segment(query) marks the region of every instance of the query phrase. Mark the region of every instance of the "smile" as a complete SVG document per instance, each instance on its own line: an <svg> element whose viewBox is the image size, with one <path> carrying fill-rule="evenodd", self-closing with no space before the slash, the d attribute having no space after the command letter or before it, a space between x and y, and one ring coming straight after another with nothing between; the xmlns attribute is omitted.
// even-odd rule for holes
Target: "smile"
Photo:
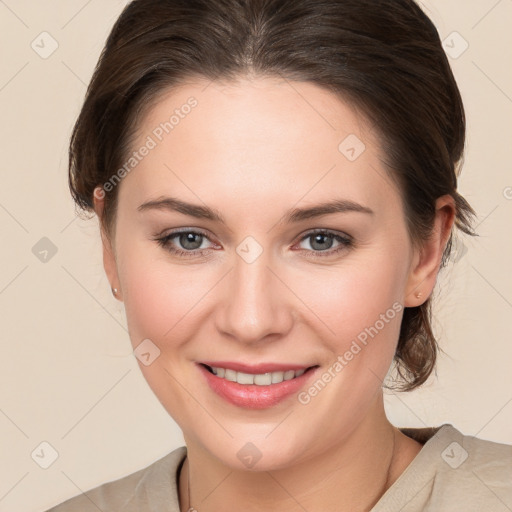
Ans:
<svg viewBox="0 0 512 512"><path fill-rule="evenodd" d="M196 365L211 391L226 401L238 407L249 409L265 409L275 406L286 399L295 395L311 380L319 368L319 365L311 366L297 365L265 364L250 366L243 364L231 362L218 362L207 364L203 362Z"/></svg>
<svg viewBox="0 0 512 512"><path fill-rule="evenodd" d="M278 371L254 374L236 371L232 369L219 367L212 367L205 365L209 371L218 377L229 381L244 385L258 385L262 386L281 383L286 380L290 380L299 377L305 373L306 369L294 370Z"/></svg>

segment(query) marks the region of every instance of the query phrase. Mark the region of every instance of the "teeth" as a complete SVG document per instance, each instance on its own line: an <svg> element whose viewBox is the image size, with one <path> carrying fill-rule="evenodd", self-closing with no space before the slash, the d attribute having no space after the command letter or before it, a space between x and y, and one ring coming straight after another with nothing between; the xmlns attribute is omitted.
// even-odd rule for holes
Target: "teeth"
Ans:
<svg viewBox="0 0 512 512"><path fill-rule="evenodd" d="M254 384L254 381L255 375L241 372L236 372L236 381L240 384Z"/></svg>
<svg viewBox="0 0 512 512"><path fill-rule="evenodd" d="M285 380L290 380L300 376L305 373L305 369L298 370L294 370L270 372L262 374L252 374L241 372L237 372L231 369L226 369L218 367L211 367L214 374L219 377L234 382L245 385L267 385L279 383Z"/></svg>
<svg viewBox="0 0 512 512"><path fill-rule="evenodd" d="M293 379L295 375L295 371L291 370L284 372L284 380L289 380Z"/></svg>
<svg viewBox="0 0 512 512"><path fill-rule="evenodd" d="M272 372L271 375L271 380L272 384L282 382L284 379L284 372L280 371L276 371L278 372Z"/></svg>

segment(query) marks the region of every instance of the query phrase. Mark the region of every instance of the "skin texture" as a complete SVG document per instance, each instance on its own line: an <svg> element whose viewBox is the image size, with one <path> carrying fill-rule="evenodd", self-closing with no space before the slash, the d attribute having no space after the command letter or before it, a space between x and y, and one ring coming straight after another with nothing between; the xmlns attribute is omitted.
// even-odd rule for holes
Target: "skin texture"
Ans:
<svg viewBox="0 0 512 512"><path fill-rule="evenodd" d="M277 78L252 77L229 83L196 81L167 92L141 121L134 149L140 148L154 129L192 96L199 103L121 180L115 234L111 239L102 232L105 271L112 286L119 289L117 299L124 301L132 347L149 338L160 350L160 355L150 366L138 365L158 399L183 430L189 454L179 480L181 510L192 506L201 511L256 510L369 510L417 454L422 446L399 432L385 417L381 387L396 349L402 312L398 314L305 406L293 395L275 406L260 410L247 410L230 404L211 391L197 369L195 361L228 360L248 363L271 362L320 365L320 374L349 349L351 342L397 302L406 307L419 305L431 294L456 211L451 196L439 197L433 237L420 248L414 248L408 235L400 194L381 163L377 133L350 105L314 84L283 81ZM295 223L282 222L287 211L335 199L348 199L372 209L374 213L340 212ZM187 202L214 208L224 217L226 224L163 210L137 211L143 202L169 195ZM175 256L154 240L180 227L207 233L200 246L206 252L192 257ZM318 228L353 237L353 245L333 253L342 244L334 238L326 238L324 252L305 234ZM351 133L366 144L363 153L351 162L337 147ZM235 250L247 236L253 237L264 252L249 265ZM261 460L249 470L236 455L249 441L261 452ZM190 472L191 505L186 498L187 473ZM103 201L95 197L95 212L101 216ZM187 250L175 236L173 246ZM314 258L314 254L331 251L331 255Z"/></svg>

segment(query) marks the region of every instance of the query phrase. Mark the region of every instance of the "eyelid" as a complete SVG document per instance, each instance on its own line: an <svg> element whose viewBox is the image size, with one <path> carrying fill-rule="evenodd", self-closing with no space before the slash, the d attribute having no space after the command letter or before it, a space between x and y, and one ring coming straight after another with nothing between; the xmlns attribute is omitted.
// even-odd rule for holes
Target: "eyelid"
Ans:
<svg viewBox="0 0 512 512"><path fill-rule="evenodd" d="M155 236L154 240L158 241L167 239L168 240L173 238L181 234L192 233L203 236L203 238L207 239L211 244L218 247L220 245L213 241L211 236L204 230L200 228L186 228L176 228L175 230L165 231L160 234ZM207 249L197 249L195 252L198 252ZM186 251L192 253L194 255L194 251Z"/></svg>
<svg viewBox="0 0 512 512"><path fill-rule="evenodd" d="M187 233L191 232L202 235L211 241L210 235L204 230L200 228L190 227L185 227L183 228L176 228L176 230L171 230L169 231L165 230L161 233L155 236L155 238L162 238L183 233ZM297 240L301 241L308 236L318 233L324 233L329 234L335 236L339 236L348 240L354 239L348 234L344 232L340 232L329 228L312 228L314 229L307 230L303 233L298 236Z"/></svg>
<svg viewBox="0 0 512 512"><path fill-rule="evenodd" d="M327 228L315 228L302 233L292 247L293 247L316 234L323 234L331 237L335 239L339 242L339 247L332 249L328 249L321 251L299 248L298 252L306 252L314 258L318 258L334 256L340 252L349 249L354 245L354 241L353 237L344 232L340 232ZM209 250L208 248L189 250L182 249L171 244L170 240L179 235L185 233L193 233L202 236L215 246L220 247L212 241L207 232L200 228L185 227L169 231L156 236L154 240L158 242L160 246L172 254L182 255L185 257L199 257Z"/></svg>
<svg viewBox="0 0 512 512"><path fill-rule="evenodd" d="M328 228L314 228L304 232L303 234L299 235L299 241L301 241L308 237L318 233L322 234L326 234L335 237L339 237L348 240L354 240L349 234Z"/></svg>
<svg viewBox="0 0 512 512"><path fill-rule="evenodd" d="M163 231L162 233L155 236L155 239L169 238L181 234L188 233L192 233L196 234L201 235L213 243L211 237L208 232L200 228L185 227L183 228L177 228L174 230L167 231L167 230Z"/></svg>
<svg viewBox="0 0 512 512"><path fill-rule="evenodd" d="M326 228L315 228L300 235L298 242L295 243L294 246L299 244L316 234L323 234L331 237L339 242L339 246L333 249L329 249L322 251L317 251L299 248L298 250L306 252L314 257L324 257L333 256L344 250L351 248L354 244L354 238L346 233Z"/></svg>

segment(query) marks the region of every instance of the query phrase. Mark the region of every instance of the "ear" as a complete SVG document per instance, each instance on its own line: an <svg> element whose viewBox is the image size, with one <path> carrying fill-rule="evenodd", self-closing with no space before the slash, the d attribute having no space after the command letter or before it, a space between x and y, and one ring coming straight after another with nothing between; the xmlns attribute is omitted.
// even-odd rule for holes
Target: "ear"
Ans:
<svg viewBox="0 0 512 512"><path fill-rule="evenodd" d="M419 306L425 302L431 294L435 286L442 259L443 254L450 236L456 213L455 202L451 195L445 195L437 199L436 204L436 211L433 231L431 237L415 250L406 287L404 305L406 307L415 307Z"/></svg>
<svg viewBox="0 0 512 512"><path fill-rule="evenodd" d="M104 269L111 286L112 292L117 299L122 301L122 291L121 291L115 255L115 252L112 241L110 240L101 223L101 221L103 214L105 193L100 186L95 188L93 195L94 210L100 220L100 229L102 242L103 260ZM116 294L113 289L118 289Z"/></svg>

